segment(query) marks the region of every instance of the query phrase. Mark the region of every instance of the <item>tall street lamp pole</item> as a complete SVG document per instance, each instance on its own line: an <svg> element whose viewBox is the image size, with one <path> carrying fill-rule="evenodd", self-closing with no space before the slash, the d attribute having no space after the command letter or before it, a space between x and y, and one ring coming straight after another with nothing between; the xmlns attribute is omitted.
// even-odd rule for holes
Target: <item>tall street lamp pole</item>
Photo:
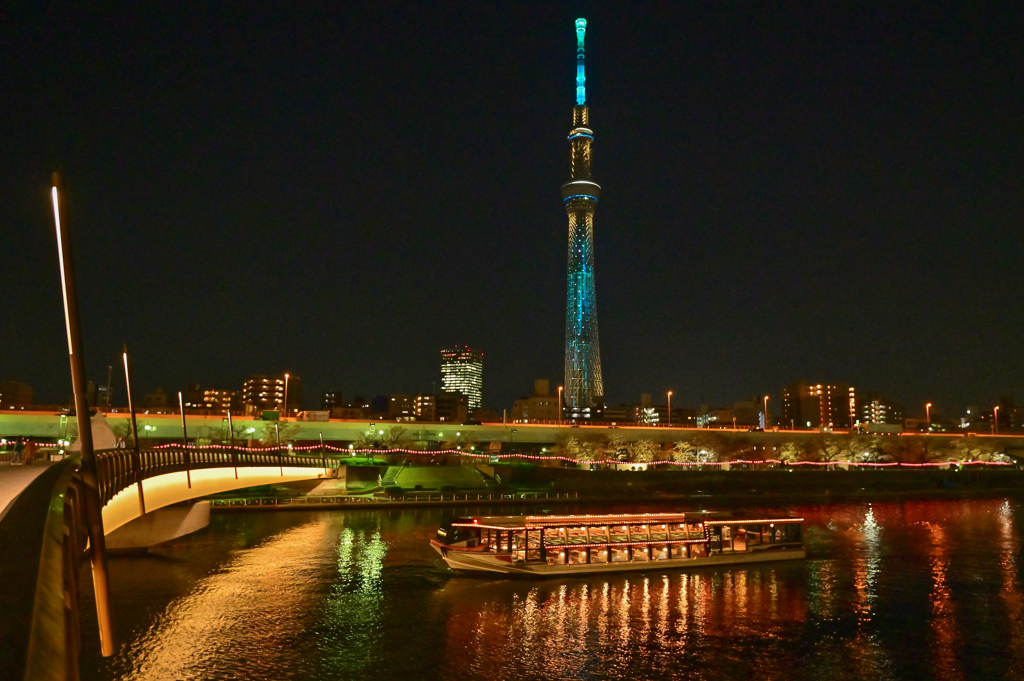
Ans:
<svg viewBox="0 0 1024 681"><path fill-rule="evenodd" d="M928 402L930 403L926 403L926 422L927 432L930 433L931 429L930 413L930 409L933 403Z"/></svg>
<svg viewBox="0 0 1024 681"><path fill-rule="evenodd" d="M285 373L284 376L285 380L284 393L284 414L286 418L288 415L288 386L290 377L289 373Z"/></svg>
<svg viewBox="0 0 1024 681"><path fill-rule="evenodd" d="M87 395L87 385L83 354L76 281L70 232L66 223L62 222L59 203L62 190L60 174L53 173L52 195L69 354L70 368L82 458L79 471L83 484L83 501L88 534L94 593L100 639L101 655L108 658L115 653L115 638L101 502L99 496L98 475Z"/></svg>
<svg viewBox="0 0 1024 681"><path fill-rule="evenodd" d="M132 466L135 474L134 476L138 491L140 515L145 515L145 506L141 465L141 458L136 414L132 397L131 378L128 347L125 343L123 354L123 361L125 372L128 403L133 440L132 457Z"/></svg>
<svg viewBox="0 0 1024 681"><path fill-rule="evenodd" d="M764 399L764 427L767 431L769 424L768 408L768 404L769 396L765 394Z"/></svg>
<svg viewBox="0 0 1024 681"><path fill-rule="evenodd" d="M671 401L672 391L667 391L667 406L668 426L671 427Z"/></svg>
<svg viewBox="0 0 1024 681"><path fill-rule="evenodd" d="M999 406L994 407L993 420L993 434L998 434L998 414Z"/></svg>

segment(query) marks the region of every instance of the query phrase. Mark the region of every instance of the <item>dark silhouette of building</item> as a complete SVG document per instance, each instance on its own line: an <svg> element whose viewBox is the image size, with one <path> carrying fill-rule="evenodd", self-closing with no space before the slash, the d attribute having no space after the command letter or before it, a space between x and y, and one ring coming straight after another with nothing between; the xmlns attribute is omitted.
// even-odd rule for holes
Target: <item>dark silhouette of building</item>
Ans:
<svg viewBox="0 0 1024 681"><path fill-rule="evenodd" d="M12 380L8 381L0 382L0 409L8 410L12 408L20 409L24 409L34 404L34 392L32 387L27 384Z"/></svg>

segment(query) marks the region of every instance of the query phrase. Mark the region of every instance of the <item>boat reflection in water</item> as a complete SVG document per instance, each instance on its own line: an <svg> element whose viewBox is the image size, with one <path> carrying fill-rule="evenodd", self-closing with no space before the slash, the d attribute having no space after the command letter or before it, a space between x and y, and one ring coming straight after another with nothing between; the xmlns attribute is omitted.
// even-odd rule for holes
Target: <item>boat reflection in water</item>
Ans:
<svg viewBox="0 0 1024 681"><path fill-rule="evenodd" d="M603 515L530 516L493 516L457 518L442 524L431 544L451 568L456 570L537 576L617 572L729 564L741 564L804 558L801 518L707 512L686 513L646 513Z"/></svg>
<svg viewBox="0 0 1024 681"><path fill-rule="evenodd" d="M480 604L461 615L453 608L445 635L446 658L466 661L465 678L506 678L687 678L681 675L696 674L695 678L741 678L743 674L708 675L710 665L737 666L736 653L749 658L738 666L757 666L757 657L766 656L762 669L778 671L797 661L780 644L805 628L809 610L803 591L796 586L803 577L801 563L670 572L584 576L578 579L547 580L527 585L518 580L453 579L445 588L449 602Z"/></svg>

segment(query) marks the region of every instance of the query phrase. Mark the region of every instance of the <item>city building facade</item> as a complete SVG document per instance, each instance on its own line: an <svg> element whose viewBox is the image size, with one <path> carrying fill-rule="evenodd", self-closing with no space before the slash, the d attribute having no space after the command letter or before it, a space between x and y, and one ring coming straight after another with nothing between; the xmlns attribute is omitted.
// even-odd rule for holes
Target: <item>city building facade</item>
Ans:
<svg viewBox="0 0 1024 681"><path fill-rule="evenodd" d="M512 411L512 421L519 423L549 422L557 422L559 418L559 408L557 396L551 396L549 381L545 379L537 379L534 383L534 390L530 397L514 400Z"/></svg>
<svg viewBox="0 0 1024 681"><path fill-rule="evenodd" d="M284 415L291 416L301 410L302 400L302 383L301 378L289 374L279 376L253 375L243 383L242 400L243 406L247 413L256 413L266 410L277 411ZM285 404L287 398L287 409Z"/></svg>
<svg viewBox="0 0 1024 681"><path fill-rule="evenodd" d="M455 346L441 349L441 368L442 392L456 392L465 395L470 409L476 409L481 406L482 390L483 352L466 346Z"/></svg>
<svg viewBox="0 0 1024 681"><path fill-rule="evenodd" d="M781 397L782 409L782 427L798 428L847 429L857 424L857 406L855 389L847 384L811 384L803 380L784 386Z"/></svg>

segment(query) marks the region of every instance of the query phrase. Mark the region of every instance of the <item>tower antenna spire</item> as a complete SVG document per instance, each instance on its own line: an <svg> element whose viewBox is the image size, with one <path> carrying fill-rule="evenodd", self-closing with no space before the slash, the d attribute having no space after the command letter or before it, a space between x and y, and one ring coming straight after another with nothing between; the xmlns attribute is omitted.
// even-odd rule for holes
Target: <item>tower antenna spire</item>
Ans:
<svg viewBox="0 0 1024 681"><path fill-rule="evenodd" d="M587 22L584 18L580 18L575 21L577 40L577 58L576 95L577 105L585 105L585 69L584 65L585 55L585 46L584 46L586 26Z"/></svg>

